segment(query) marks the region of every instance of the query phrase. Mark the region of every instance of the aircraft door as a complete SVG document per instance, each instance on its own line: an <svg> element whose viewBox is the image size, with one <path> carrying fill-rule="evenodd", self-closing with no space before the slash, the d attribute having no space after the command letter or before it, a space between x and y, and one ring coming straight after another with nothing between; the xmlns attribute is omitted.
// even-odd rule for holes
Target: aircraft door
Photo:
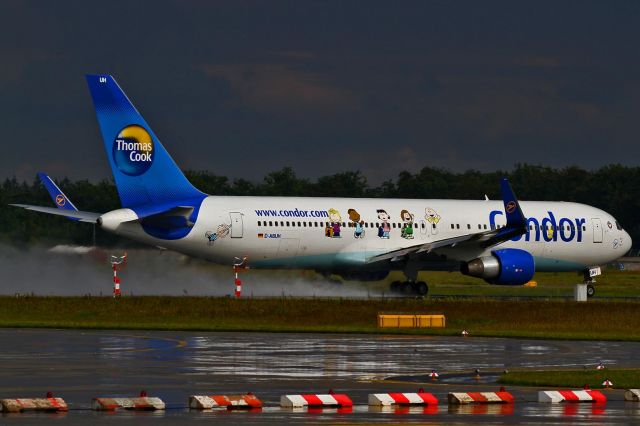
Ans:
<svg viewBox="0 0 640 426"><path fill-rule="evenodd" d="M592 218L593 228L593 242L596 243L602 243L603 241L603 231L601 222L600 218Z"/></svg>
<svg viewBox="0 0 640 426"><path fill-rule="evenodd" d="M242 213L238 212L230 212L231 224L231 238L243 238L243 222Z"/></svg>
<svg viewBox="0 0 640 426"><path fill-rule="evenodd" d="M424 236L426 236L428 232L427 226L431 225L424 220L421 220L419 223L421 237L424 238Z"/></svg>

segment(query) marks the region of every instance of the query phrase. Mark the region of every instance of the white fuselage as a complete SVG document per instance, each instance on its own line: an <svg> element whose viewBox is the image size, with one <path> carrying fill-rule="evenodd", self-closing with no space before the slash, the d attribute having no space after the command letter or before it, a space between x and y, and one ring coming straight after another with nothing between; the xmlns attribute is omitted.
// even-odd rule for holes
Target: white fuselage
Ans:
<svg viewBox="0 0 640 426"><path fill-rule="evenodd" d="M375 255L436 240L484 231L505 225L503 201L497 201L331 198L210 196L204 199L194 226L186 237L174 240L159 239L149 236L137 222L121 223L116 219L102 224L106 229L135 240L170 249L217 263L229 265L247 255L251 267L274 268L298 268L335 271L367 267L367 259ZM528 232L516 240L488 248L447 247L434 252L449 261L467 261L488 254L497 247L525 249L535 257L537 271L571 271L608 263L624 255L631 245L631 239L610 214L588 205L565 202L520 202L521 207L528 220ZM125 221L136 217L132 210L118 210ZM387 268L393 268L393 262L389 262Z"/></svg>

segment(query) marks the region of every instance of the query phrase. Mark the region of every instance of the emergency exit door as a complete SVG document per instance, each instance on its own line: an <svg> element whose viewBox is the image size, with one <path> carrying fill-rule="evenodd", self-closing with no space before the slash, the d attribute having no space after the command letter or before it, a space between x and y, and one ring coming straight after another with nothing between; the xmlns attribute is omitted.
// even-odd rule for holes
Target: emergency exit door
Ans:
<svg viewBox="0 0 640 426"><path fill-rule="evenodd" d="M242 213L238 212L230 212L231 224L231 238L243 238L243 222Z"/></svg>
<svg viewBox="0 0 640 426"><path fill-rule="evenodd" d="M599 218L592 218L593 230L593 242L596 243L602 243L603 239L603 231L601 221Z"/></svg>

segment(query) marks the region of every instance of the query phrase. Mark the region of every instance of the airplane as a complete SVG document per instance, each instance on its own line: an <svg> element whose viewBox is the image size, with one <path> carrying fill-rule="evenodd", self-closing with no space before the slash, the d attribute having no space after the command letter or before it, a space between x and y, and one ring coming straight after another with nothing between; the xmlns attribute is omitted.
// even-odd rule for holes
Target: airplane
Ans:
<svg viewBox="0 0 640 426"><path fill-rule="evenodd" d="M202 193L189 182L141 115L111 75L86 75L87 81L122 208L103 213L79 211L47 175L40 175L58 208L16 204L12 205L30 210L63 216L76 221L93 223L105 230L136 241L225 265L234 265L241 258L252 268L282 268L311 269L327 275L336 274L348 280L382 280L393 270L402 270L407 280L391 282L391 290L420 295L428 294L428 283L418 280L418 271L459 269L462 273L498 285L522 285L530 281L537 271L583 272L589 298L595 294L594 276L599 275L601 266L622 257L633 245L630 236L609 213L588 205L569 202L519 201L506 178L500 182L502 200L403 199L290 197L212 196Z"/></svg>

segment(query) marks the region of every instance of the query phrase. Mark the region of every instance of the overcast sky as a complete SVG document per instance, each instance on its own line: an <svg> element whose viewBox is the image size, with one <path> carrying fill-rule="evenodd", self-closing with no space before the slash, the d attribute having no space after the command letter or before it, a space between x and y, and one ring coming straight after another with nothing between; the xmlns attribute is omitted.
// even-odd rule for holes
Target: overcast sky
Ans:
<svg viewBox="0 0 640 426"><path fill-rule="evenodd" d="M360 170L375 184L404 170L416 171L425 166L482 170L509 169L519 162L558 166L576 165L593 169L609 163L639 164L638 122L640 117L640 3L634 1L468 2L442 1L393 2L227 1L108 1L0 1L0 125L3 149L0 158L0 177L32 178L39 169L59 177L99 179L110 176L84 73L112 73L181 167L254 180L285 166L292 166L298 175L312 178L347 170Z"/></svg>

